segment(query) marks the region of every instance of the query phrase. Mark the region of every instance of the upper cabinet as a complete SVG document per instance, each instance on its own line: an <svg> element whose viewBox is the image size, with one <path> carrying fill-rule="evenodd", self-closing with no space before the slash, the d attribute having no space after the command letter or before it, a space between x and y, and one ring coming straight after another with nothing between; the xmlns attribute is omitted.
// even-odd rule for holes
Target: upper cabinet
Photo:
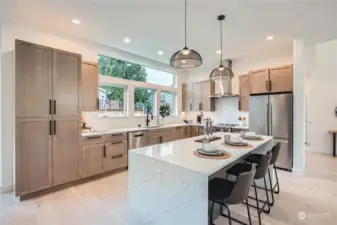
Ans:
<svg viewBox="0 0 337 225"><path fill-rule="evenodd" d="M81 56L77 54L54 49L53 54L53 97L54 101L53 110L55 116L65 117L78 116L80 115L79 101L80 89L81 63Z"/></svg>
<svg viewBox="0 0 337 225"><path fill-rule="evenodd" d="M16 85L15 89L16 93L16 118L27 118L50 117L52 113L51 111L52 89L52 71L53 49L46 47L34 44L16 40L15 53L15 63Z"/></svg>
<svg viewBox="0 0 337 225"><path fill-rule="evenodd" d="M250 94L256 94L269 92L269 69L261 69L263 70L258 70L250 71Z"/></svg>
<svg viewBox="0 0 337 225"><path fill-rule="evenodd" d="M239 78L239 99L240 97L239 104L239 110L241 111L245 111L247 112L249 108L249 75L241 75Z"/></svg>
<svg viewBox="0 0 337 225"><path fill-rule="evenodd" d="M98 76L99 72L98 71L98 67L96 63L88 62L83 62L82 65L81 89L81 111L96 111L98 108Z"/></svg>
<svg viewBox="0 0 337 225"><path fill-rule="evenodd" d="M215 111L215 103L214 99L210 98L211 95L214 95L215 87L215 83L212 81L210 81L206 80L208 81L195 82L197 83L189 84L183 84L182 91L183 91L182 96L182 101L183 105L182 107L183 111Z"/></svg>
<svg viewBox="0 0 337 225"><path fill-rule="evenodd" d="M270 92L274 93L279 92L288 92L293 91L293 66L291 65L286 65L286 66L271 68L270 71Z"/></svg>
<svg viewBox="0 0 337 225"><path fill-rule="evenodd" d="M250 71L250 94L276 93L281 92L289 92L293 91L293 65L286 65L278 67L271 68L258 70Z"/></svg>

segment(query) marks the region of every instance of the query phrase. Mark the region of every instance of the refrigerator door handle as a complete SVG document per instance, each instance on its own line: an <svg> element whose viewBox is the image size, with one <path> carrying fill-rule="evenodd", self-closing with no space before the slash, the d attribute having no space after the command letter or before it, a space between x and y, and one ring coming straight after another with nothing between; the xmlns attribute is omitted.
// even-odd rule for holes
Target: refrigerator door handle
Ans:
<svg viewBox="0 0 337 225"><path fill-rule="evenodd" d="M270 134L268 132L269 123L268 116L268 102L265 107L266 114L267 116L267 123L265 127L265 131L266 135Z"/></svg>
<svg viewBox="0 0 337 225"><path fill-rule="evenodd" d="M270 103L270 131L269 129L271 137L273 134L272 129L273 131L272 127L273 129L273 113L272 106Z"/></svg>

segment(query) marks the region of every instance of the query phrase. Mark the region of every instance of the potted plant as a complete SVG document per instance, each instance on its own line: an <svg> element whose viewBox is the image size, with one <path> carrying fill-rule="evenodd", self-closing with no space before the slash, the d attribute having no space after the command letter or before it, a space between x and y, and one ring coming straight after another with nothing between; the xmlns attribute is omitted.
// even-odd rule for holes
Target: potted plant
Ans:
<svg viewBox="0 0 337 225"><path fill-rule="evenodd" d="M168 116L170 116L171 111L170 106L169 104L164 104L162 105L161 105L159 109L159 113L162 119L163 119Z"/></svg>

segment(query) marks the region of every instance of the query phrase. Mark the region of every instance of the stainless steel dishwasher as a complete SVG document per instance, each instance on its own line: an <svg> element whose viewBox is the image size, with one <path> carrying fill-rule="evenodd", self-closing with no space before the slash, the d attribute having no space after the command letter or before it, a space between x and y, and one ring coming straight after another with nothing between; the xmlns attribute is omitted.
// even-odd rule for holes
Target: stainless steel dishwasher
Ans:
<svg viewBox="0 0 337 225"><path fill-rule="evenodd" d="M146 131L139 131L135 132L129 132L128 135L128 150L144 147L148 145L148 132Z"/></svg>

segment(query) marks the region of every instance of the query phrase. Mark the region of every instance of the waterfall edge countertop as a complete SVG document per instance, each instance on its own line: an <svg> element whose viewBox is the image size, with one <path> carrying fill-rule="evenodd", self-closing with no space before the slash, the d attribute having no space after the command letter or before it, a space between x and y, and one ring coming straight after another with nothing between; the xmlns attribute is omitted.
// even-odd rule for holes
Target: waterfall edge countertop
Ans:
<svg viewBox="0 0 337 225"><path fill-rule="evenodd" d="M204 126L201 124L186 124L182 123L180 124L170 124L158 126L148 127L140 127L122 128L118 128L107 130L97 130L93 132L83 132L80 134L84 137L87 137L101 135L114 134L131 132L142 131L154 129L171 128L175 127L192 126ZM249 130L248 126L243 126L239 125L232 128L237 129ZM212 127L217 128L226 128L228 127L221 126L217 126L215 125Z"/></svg>
<svg viewBox="0 0 337 225"><path fill-rule="evenodd" d="M183 224L203 225L209 224L208 217L209 208L208 189L208 181L214 177L225 177L227 168L235 163L240 161L248 154L252 152L261 153L265 153L273 147L273 137L267 136L262 136L264 140L258 141L247 141L254 147L248 148L229 148L223 145L225 133L236 137L240 134L219 132L215 134L223 139L214 142L220 150L224 150L230 153L231 157L227 159L211 159L199 158L192 153L203 145L194 141L201 136L130 150L129 149L128 156L129 161L128 176L129 195L128 202L132 214L136 217L140 224L162 225Z"/></svg>

